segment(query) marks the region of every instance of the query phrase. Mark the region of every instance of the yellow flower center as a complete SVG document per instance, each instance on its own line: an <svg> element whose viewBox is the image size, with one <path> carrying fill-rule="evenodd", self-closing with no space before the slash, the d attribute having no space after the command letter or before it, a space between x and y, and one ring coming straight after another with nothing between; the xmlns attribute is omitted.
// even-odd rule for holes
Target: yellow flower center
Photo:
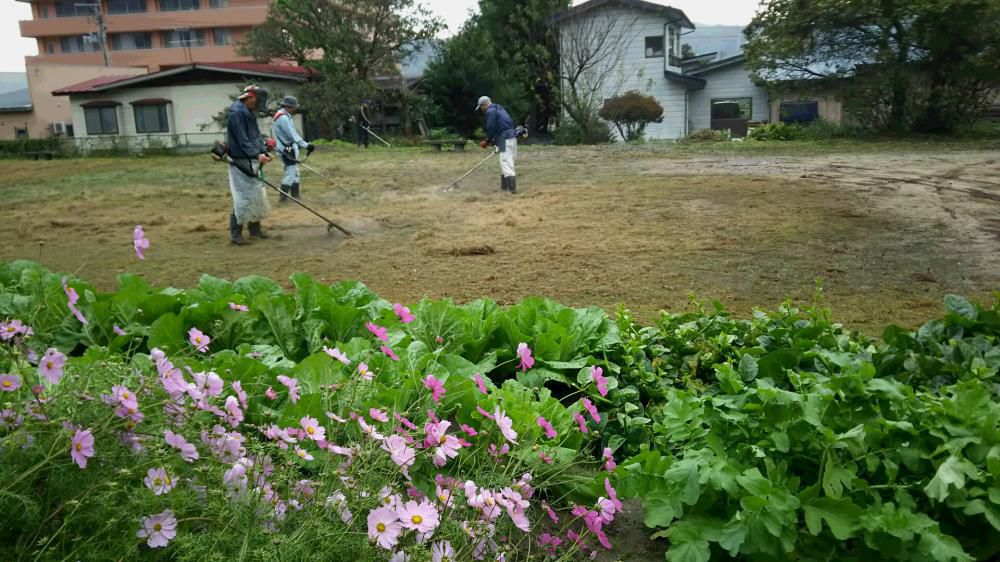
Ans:
<svg viewBox="0 0 1000 562"><path fill-rule="evenodd" d="M392 498L389 496L385 496L387 497L383 498L383 502L387 505L391 504Z"/></svg>
<svg viewBox="0 0 1000 562"><path fill-rule="evenodd" d="M82 443L76 443L74 446L77 451L82 451Z"/></svg>
<svg viewBox="0 0 1000 562"><path fill-rule="evenodd" d="M130 395L128 391L122 393L122 398L127 400L128 399L130 398Z"/></svg>
<svg viewBox="0 0 1000 562"><path fill-rule="evenodd" d="M196 338L195 339L196 343L200 343L199 344L202 342L202 338L198 337Z"/></svg>
<svg viewBox="0 0 1000 562"><path fill-rule="evenodd" d="M413 523L417 525L421 524L423 520L422 516L418 515L413 515L411 519Z"/></svg>
<svg viewBox="0 0 1000 562"><path fill-rule="evenodd" d="M125 424L125 427L130 430L135 428L135 424L132 420L128 420Z"/></svg>
<svg viewBox="0 0 1000 562"><path fill-rule="evenodd" d="M134 415L136 412L136 410L132 408L129 408L128 410L129 414L130 414Z"/></svg>
<svg viewBox="0 0 1000 562"><path fill-rule="evenodd" d="M446 436L442 435L440 438L440 444L445 444L446 442Z"/></svg>
<svg viewBox="0 0 1000 562"><path fill-rule="evenodd" d="M307 427L307 433L310 435L314 435L315 433L315 428L311 427Z"/></svg>
<svg viewBox="0 0 1000 562"><path fill-rule="evenodd" d="M160 532L162 529L162 524L160 523L155 523L153 527L155 533L156 532Z"/></svg>
<svg viewBox="0 0 1000 562"><path fill-rule="evenodd" d="M153 482L155 486L161 486L163 483L162 479L158 477L154 478Z"/></svg>
<svg viewBox="0 0 1000 562"><path fill-rule="evenodd" d="M438 497L438 499L442 502L446 502L448 501L448 497L444 494L440 494Z"/></svg>
<svg viewBox="0 0 1000 562"><path fill-rule="evenodd" d="M487 504L491 506L494 506L495 504L495 500L492 498L487 498L486 501Z"/></svg>
<svg viewBox="0 0 1000 562"><path fill-rule="evenodd" d="M376 526L377 531L380 533L385 532L386 528L385 524L380 522Z"/></svg>
<svg viewBox="0 0 1000 562"><path fill-rule="evenodd" d="M4 380L2 384L4 388L9 388L14 385L13 384L10 380Z"/></svg>
<svg viewBox="0 0 1000 562"><path fill-rule="evenodd" d="M16 328L12 326L7 327L7 333L12 333L16 332Z"/></svg>
<svg viewBox="0 0 1000 562"><path fill-rule="evenodd" d="M54 368L54 365L52 361L48 361L46 364L46 366L49 370L50 369Z"/></svg>

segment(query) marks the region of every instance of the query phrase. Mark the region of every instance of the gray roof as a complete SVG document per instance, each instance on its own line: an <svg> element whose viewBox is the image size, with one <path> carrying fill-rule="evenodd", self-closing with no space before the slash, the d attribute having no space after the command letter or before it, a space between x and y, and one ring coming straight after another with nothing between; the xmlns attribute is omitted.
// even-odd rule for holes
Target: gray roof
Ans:
<svg viewBox="0 0 1000 562"><path fill-rule="evenodd" d="M22 72L0 72L0 94L5 94L11 92L28 88L26 73Z"/></svg>
<svg viewBox="0 0 1000 562"><path fill-rule="evenodd" d="M591 10L605 6L618 6L655 13L673 22L679 24L684 28L691 29L695 27L683 11L669 6L643 0L591 0L552 15L545 20L547 25L555 25L566 19L573 18Z"/></svg>
<svg viewBox="0 0 1000 562"><path fill-rule="evenodd" d="M0 113L6 113L27 112L32 110L32 104L28 88L25 88L11 92L0 94Z"/></svg>
<svg viewBox="0 0 1000 562"><path fill-rule="evenodd" d="M697 56L704 53L717 52L717 59L726 59L741 54L746 40L743 34L743 26L703 25L699 23L694 31L681 36L681 44L689 44Z"/></svg>

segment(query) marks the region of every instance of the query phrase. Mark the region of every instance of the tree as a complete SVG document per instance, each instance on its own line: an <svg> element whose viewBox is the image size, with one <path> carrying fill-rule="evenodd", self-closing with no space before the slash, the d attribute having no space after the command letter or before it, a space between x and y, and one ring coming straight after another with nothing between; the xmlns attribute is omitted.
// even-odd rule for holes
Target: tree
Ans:
<svg viewBox="0 0 1000 562"><path fill-rule="evenodd" d="M491 54L508 79L516 81L529 95L528 125L530 130L547 130L550 120L559 114L558 42L556 32L546 24L546 19L556 13L570 7L571 0L479 0L480 15L477 20L482 31L489 37L492 47Z"/></svg>
<svg viewBox="0 0 1000 562"><path fill-rule="evenodd" d="M630 91L621 96L609 98L605 102L599 113L600 117L614 124L622 139L628 141L640 140L643 135L648 124L662 122L664 108L654 97L644 95L637 91Z"/></svg>
<svg viewBox="0 0 1000 562"><path fill-rule="evenodd" d="M361 99L372 95L375 90L373 79L377 76L397 76L400 61L423 40L433 38L444 24L415 0L276 0L270 7L265 23L252 29L239 51L260 61L289 60L318 70L318 78L302 86L301 95L312 117L330 123L342 122L353 113Z"/></svg>
<svg viewBox="0 0 1000 562"><path fill-rule="evenodd" d="M809 90L834 90L851 114L873 128L948 132L982 111L991 91L1000 85L1000 3L992 0L815 0L767 0L746 31L748 64L758 80L777 91L790 87Z"/></svg>
<svg viewBox="0 0 1000 562"><path fill-rule="evenodd" d="M559 22L560 68L564 110L581 129L585 143L602 142L606 128L599 120L598 110L604 98L621 90L628 77L623 61L629 45L633 43L638 34L636 30L637 16L624 16L625 12L602 10Z"/></svg>

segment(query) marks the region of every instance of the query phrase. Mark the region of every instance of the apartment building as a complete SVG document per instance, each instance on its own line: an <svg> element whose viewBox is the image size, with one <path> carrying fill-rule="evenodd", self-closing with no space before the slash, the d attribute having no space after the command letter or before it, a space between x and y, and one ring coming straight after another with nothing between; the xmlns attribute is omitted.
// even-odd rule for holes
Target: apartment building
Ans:
<svg viewBox="0 0 1000 562"><path fill-rule="evenodd" d="M237 55L235 45L244 38L249 29L265 20L270 0L18 0L31 3L33 19L20 22L21 36L36 39L39 55L27 58L29 63L104 65L101 43L97 38L98 24L95 10L99 9L106 31L106 44L112 66L143 66L152 72L168 66L205 62L248 60Z"/></svg>

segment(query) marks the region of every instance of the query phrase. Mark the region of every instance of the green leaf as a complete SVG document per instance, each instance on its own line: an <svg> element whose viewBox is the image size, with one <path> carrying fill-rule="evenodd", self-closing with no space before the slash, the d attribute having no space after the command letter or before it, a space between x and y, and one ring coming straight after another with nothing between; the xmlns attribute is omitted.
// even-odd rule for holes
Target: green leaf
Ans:
<svg viewBox="0 0 1000 562"><path fill-rule="evenodd" d="M746 471L737 478L737 482L753 496L766 497L772 492L773 487L770 481L762 475L758 468L754 468Z"/></svg>
<svg viewBox="0 0 1000 562"><path fill-rule="evenodd" d="M785 370L795 368L799 364L800 353L798 350L787 348L789 349L780 349L770 352L759 360L757 364L758 368L758 377L766 377L775 380L781 380L785 378L784 374Z"/></svg>
<svg viewBox="0 0 1000 562"><path fill-rule="evenodd" d="M959 316L968 320L975 321L978 317L978 311L974 305L964 298L956 295L947 295L944 300L945 307L948 312Z"/></svg>
<svg viewBox="0 0 1000 562"><path fill-rule="evenodd" d="M963 511L964 515L975 515L982 514L986 519L996 530L1000 531L1000 510L987 503L980 499L976 499L969 502L965 507Z"/></svg>
<svg viewBox="0 0 1000 562"><path fill-rule="evenodd" d="M815 536L819 536L822 531L822 521L826 521L834 537L839 540L844 540L853 537L859 525L859 518L864 511L848 499L823 497L804 505L806 525L810 533Z"/></svg>
<svg viewBox="0 0 1000 562"><path fill-rule="evenodd" d="M732 557L736 557L740 550L746 539L747 530L746 525L738 512L726 525L721 531L719 539L719 545L728 552Z"/></svg>
<svg viewBox="0 0 1000 562"><path fill-rule="evenodd" d="M936 530L922 533L920 538L919 549L933 560L940 562L948 562L952 561L963 562L972 562L976 559L966 553L959 542L953 537L943 534Z"/></svg>
<svg viewBox="0 0 1000 562"><path fill-rule="evenodd" d="M903 401L907 398L903 393L903 389L908 388L903 384L894 380L883 378L876 378L869 381L867 386L869 391L875 394L881 394L893 400L899 401Z"/></svg>
<svg viewBox="0 0 1000 562"><path fill-rule="evenodd" d="M978 469L966 459L952 454L945 462L940 465L935 475L924 489L927 496L938 501L943 501L949 497L949 487L960 489L965 488L966 477L975 480L979 479Z"/></svg>
<svg viewBox="0 0 1000 562"><path fill-rule="evenodd" d="M741 358L739 365L739 372L744 382L749 382L757 378L758 372L758 363L757 358L749 354L744 354Z"/></svg>
<svg viewBox="0 0 1000 562"><path fill-rule="evenodd" d="M670 548L666 555L666 560L670 562L709 562L711 555L710 546L708 542L704 540L696 540L696 541L681 543L672 543Z"/></svg>
<svg viewBox="0 0 1000 562"><path fill-rule="evenodd" d="M786 453L790 450L790 442L788 434L783 431L777 431L771 434L771 438L775 445L775 447L779 452Z"/></svg>
<svg viewBox="0 0 1000 562"><path fill-rule="evenodd" d="M158 348L167 353L175 352L183 348L185 340L183 322L180 317L172 313L168 313L155 320L150 327L148 341L148 346L150 350Z"/></svg>
<svg viewBox="0 0 1000 562"><path fill-rule="evenodd" d="M840 497L845 489L851 489L851 482L855 476L856 466L851 464L845 466L837 463L833 454L829 454L823 475L823 488L827 495L836 497Z"/></svg>
<svg viewBox="0 0 1000 562"><path fill-rule="evenodd" d="M668 493L663 490L657 490L643 497L644 521L645 525L650 528L667 527L672 523L676 516L676 514L672 506L673 501Z"/></svg>
<svg viewBox="0 0 1000 562"><path fill-rule="evenodd" d="M518 373L517 380L527 388L543 388L547 382L558 382L568 386L572 383L564 374L543 368L533 368L524 373Z"/></svg>

